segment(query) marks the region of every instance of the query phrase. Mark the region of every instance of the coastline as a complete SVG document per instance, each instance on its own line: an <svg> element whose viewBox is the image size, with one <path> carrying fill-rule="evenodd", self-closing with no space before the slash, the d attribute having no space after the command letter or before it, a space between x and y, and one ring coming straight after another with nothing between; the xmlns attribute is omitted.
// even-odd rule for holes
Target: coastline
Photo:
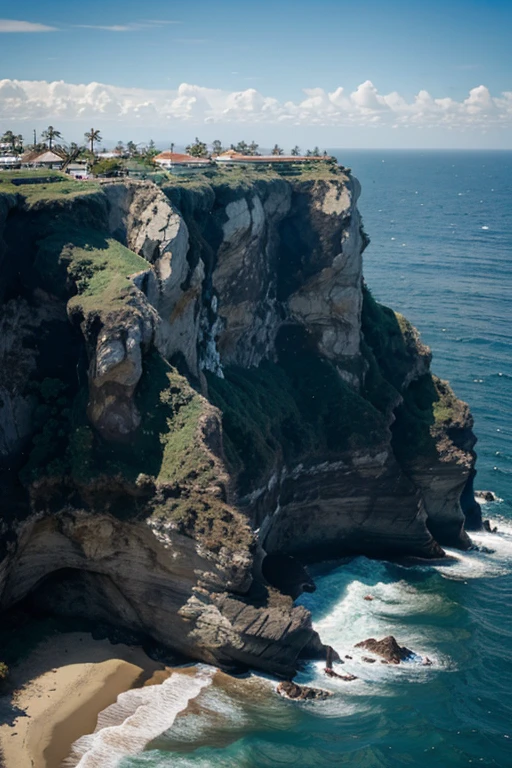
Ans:
<svg viewBox="0 0 512 768"><path fill-rule="evenodd" d="M149 658L141 648L112 643L107 640L94 640L90 634L83 632L68 632L53 637L42 642L24 659L11 669L11 694L0 697L2 719L0 727L0 768L58 768L69 753L73 742L81 736L94 730L98 714L115 701L121 692L140 686L159 671L164 669L164 665Z"/></svg>

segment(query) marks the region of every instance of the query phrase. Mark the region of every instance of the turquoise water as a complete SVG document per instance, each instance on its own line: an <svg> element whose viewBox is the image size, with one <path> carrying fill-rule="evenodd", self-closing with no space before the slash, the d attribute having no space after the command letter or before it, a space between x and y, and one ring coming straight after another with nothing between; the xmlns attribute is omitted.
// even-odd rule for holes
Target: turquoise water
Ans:
<svg viewBox="0 0 512 768"><path fill-rule="evenodd" d="M461 553L453 566L404 568L359 557L348 565L316 575L318 592L303 597L324 640L352 658L343 669L359 676L353 683L325 679L319 665L311 665L298 679L331 688L337 694L326 701L297 705L270 694L255 699L221 692L208 684L196 699L203 711L177 719L151 751L121 761L122 768L218 767L241 768L339 766L358 768L442 767L478 765L512 767L512 357L510 353L510 319L512 312L512 153L442 153L346 151L338 156L360 179L364 188L360 206L372 242L365 254L365 276L376 298L407 315L421 329L424 340L434 349L434 371L451 381L458 395L469 401L475 416L479 459L476 487L493 489L503 501L486 507L485 514L497 522L501 533L474 535L475 541L495 551ZM431 668L412 663L398 667L364 664L352 647L357 640L392 633L402 643L435 661ZM363 599L368 592L375 598L370 602Z"/></svg>

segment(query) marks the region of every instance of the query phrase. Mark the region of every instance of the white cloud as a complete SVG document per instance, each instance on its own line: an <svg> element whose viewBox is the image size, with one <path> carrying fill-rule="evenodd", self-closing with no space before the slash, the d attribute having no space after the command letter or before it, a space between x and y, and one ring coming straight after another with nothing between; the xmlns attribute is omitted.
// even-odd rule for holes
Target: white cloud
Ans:
<svg viewBox="0 0 512 768"><path fill-rule="evenodd" d="M108 120L127 124L132 118L156 126L167 126L170 121L196 123L225 123L278 124L288 121L298 126L318 125L340 127L372 126L442 128L453 130L472 128L512 127L512 92L508 91L494 97L484 85L473 88L465 99L459 101L446 97L436 98L422 89L409 101L396 91L382 95L368 79L350 94L341 86L330 93L319 87L304 89L304 98L294 101L280 101L253 88L233 92L184 83L174 90L157 90L125 88L94 82L79 85L63 82L5 80L0 80L0 119L13 121L36 120Z"/></svg>
<svg viewBox="0 0 512 768"><path fill-rule="evenodd" d="M36 33L56 31L56 28L42 24L10 19L0 19L0 33Z"/></svg>
<svg viewBox="0 0 512 768"><path fill-rule="evenodd" d="M76 28L98 30L117 32L128 32L137 31L145 29L154 29L162 26L174 24L179 24L182 22L171 20L143 20L141 21L131 22L124 24L111 25L81 24L72 26Z"/></svg>

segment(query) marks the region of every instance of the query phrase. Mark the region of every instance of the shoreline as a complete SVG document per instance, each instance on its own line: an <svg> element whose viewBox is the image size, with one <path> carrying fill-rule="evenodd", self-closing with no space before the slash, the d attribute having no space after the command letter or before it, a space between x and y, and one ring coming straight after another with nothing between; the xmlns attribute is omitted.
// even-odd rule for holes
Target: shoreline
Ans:
<svg viewBox="0 0 512 768"><path fill-rule="evenodd" d="M0 695L0 768L59 768L70 752L72 743L81 736L94 730L98 714L115 701L121 692L141 686L156 673L166 670L164 664L152 660L140 647L114 644L107 640L94 640L88 632L67 632L44 640L24 659L12 667L10 679L11 694Z"/></svg>

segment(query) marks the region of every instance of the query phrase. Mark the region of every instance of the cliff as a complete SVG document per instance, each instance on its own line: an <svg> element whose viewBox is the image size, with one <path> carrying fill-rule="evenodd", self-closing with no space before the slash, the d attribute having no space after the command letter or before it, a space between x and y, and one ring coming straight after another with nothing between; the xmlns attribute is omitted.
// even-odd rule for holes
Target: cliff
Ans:
<svg viewBox="0 0 512 768"><path fill-rule="evenodd" d="M301 653L322 652L307 611L292 602L302 590L314 588L302 563L360 553L386 557L442 557L442 545L468 547L461 501L479 523L472 493L475 441L469 409L430 370L430 353L406 319L374 301L362 278L362 254L368 242L357 207L359 184L347 170L326 165L285 179L272 172L223 171L211 177L169 181L160 188L149 182L109 181L98 184L72 182L56 175L40 184L0 183L0 345L3 361L0 377L0 469L3 487L0 550L0 606L4 609L30 596L42 610L106 620L143 632L189 656L220 664L238 663L289 675Z"/></svg>

